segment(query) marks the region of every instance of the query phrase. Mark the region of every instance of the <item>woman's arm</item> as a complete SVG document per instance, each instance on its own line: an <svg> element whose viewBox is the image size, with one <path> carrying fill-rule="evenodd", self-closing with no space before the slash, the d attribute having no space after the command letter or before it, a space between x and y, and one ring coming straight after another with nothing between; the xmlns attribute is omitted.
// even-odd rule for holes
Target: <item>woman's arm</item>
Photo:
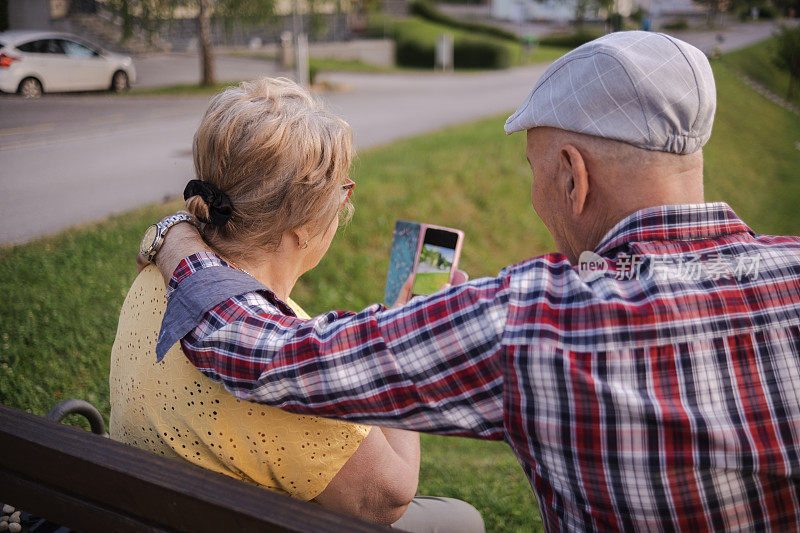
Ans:
<svg viewBox="0 0 800 533"><path fill-rule="evenodd" d="M400 518L415 495L418 482L420 452L419 437L417 433L403 430L374 427L355 452L315 500L323 506L381 524L392 524Z"/></svg>

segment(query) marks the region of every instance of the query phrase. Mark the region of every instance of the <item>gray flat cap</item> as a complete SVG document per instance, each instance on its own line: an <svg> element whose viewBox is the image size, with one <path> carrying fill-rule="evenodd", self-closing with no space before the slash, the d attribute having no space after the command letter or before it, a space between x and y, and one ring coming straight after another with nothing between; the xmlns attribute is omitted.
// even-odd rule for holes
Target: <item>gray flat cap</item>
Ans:
<svg viewBox="0 0 800 533"><path fill-rule="evenodd" d="M644 149L682 154L692 153L700 149L710 137L716 105L715 83L708 60L699 49L668 35L639 31L613 33L587 43L566 54L551 65L519 108L505 123L506 134L541 126L547 126L625 142Z"/></svg>

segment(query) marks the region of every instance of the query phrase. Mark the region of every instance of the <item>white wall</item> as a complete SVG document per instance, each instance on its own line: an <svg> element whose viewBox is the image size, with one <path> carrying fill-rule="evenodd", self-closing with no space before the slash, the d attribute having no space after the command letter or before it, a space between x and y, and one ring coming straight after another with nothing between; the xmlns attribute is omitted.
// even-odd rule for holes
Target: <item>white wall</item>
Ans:
<svg viewBox="0 0 800 533"><path fill-rule="evenodd" d="M9 30L47 30L51 28L51 21L50 8L48 0L8 0Z"/></svg>

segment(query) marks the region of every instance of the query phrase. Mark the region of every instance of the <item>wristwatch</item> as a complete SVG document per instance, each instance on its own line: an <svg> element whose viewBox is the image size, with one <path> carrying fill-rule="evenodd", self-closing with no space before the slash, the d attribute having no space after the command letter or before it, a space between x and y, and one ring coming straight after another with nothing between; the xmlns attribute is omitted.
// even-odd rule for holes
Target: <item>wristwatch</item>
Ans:
<svg viewBox="0 0 800 533"><path fill-rule="evenodd" d="M164 218L157 223L149 226L145 232L140 245L140 252L148 261L152 263L156 255L162 246L167 232L172 226L182 222L188 222L199 228L199 222L195 217L187 212L181 211Z"/></svg>

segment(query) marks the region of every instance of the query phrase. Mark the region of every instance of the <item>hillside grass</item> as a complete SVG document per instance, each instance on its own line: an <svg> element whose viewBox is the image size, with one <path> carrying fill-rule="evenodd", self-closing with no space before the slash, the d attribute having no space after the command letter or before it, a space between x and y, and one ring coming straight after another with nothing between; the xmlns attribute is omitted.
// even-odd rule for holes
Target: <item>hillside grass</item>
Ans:
<svg viewBox="0 0 800 533"><path fill-rule="evenodd" d="M237 86L241 81L228 81L224 82L217 82L209 86L205 86L198 83L182 84L176 84L156 87L140 88L132 88L128 93L116 93L120 95L151 96L182 96L211 95L215 94L231 86Z"/></svg>
<svg viewBox="0 0 800 533"><path fill-rule="evenodd" d="M382 298L394 220L401 218L462 228L466 235L461 266L474 277L496 274L501 267L554 248L548 232L529 207L530 170L524 156L525 135L504 136L502 116L401 141L360 155L354 166L356 216L350 224L342 229L320 265L301 279L292 296L312 314L334 308L359 309ZM119 309L136 272L133 260L142 231L152 222L179 207L178 201L144 208L34 242L4 249L0 263L0 403L43 414L59 401L72 397L87 399L108 416L108 384L109 356L115 333ZM720 100L712 139L705 151L706 193L708 201L725 200L759 233L800 234L800 182L797 178L800 167L800 118L779 108L741 83L724 63L714 64ZM526 531L542 529L533 495L515 459L505 444L424 435L420 493L463 498L476 506L485 516L488 531Z"/></svg>
<svg viewBox="0 0 800 533"><path fill-rule="evenodd" d="M800 202L800 117L783 109L752 90L739 80L726 64L715 63L714 68L718 94L718 107L712 136L704 151L706 198L710 200L725 200L758 233L800 235L800 218L796 215Z"/></svg>
<svg viewBox="0 0 800 533"><path fill-rule="evenodd" d="M789 86L789 76L788 72L777 67L775 63L776 51L776 39L772 38L746 48L725 54L722 58L723 62L742 74L756 81L782 98L786 99ZM800 93L797 93L791 101L796 106L800 106Z"/></svg>

